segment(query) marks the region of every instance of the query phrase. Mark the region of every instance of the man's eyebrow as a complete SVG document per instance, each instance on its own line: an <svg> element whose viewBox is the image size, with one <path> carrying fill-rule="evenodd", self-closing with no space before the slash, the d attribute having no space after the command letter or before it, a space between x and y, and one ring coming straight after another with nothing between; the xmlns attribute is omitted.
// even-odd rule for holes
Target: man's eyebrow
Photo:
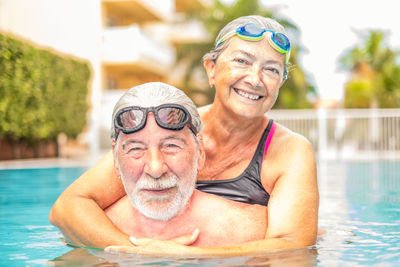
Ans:
<svg viewBox="0 0 400 267"><path fill-rule="evenodd" d="M122 148L123 148L127 145L134 143L138 143L142 144L143 142L139 140L135 139L132 139L128 140L122 141L121 146L122 144Z"/></svg>

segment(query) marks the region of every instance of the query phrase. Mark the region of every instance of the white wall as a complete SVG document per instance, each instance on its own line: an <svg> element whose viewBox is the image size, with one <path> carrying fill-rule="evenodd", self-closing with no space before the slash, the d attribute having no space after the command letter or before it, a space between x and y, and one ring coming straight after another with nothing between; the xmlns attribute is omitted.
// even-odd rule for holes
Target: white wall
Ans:
<svg viewBox="0 0 400 267"><path fill-rule="evenodd" d="M11 32L31 40L40 45L48 46L62 52L80 57L86 59L98 58L101 39L101 6L99 0L0 0L0 30Z"/></svg>

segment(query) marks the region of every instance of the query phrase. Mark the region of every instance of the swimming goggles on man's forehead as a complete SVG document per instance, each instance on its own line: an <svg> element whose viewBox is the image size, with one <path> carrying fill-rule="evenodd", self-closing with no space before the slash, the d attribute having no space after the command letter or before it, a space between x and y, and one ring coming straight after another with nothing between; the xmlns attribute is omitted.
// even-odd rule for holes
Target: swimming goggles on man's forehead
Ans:
<svg viewBox="0 0 400 267"><path fill-rule="evenodd" d="M248 23L238 27L235 32L228 33L216 44L215 49L221 44L230 38L236 35L242 39L250 41L258 41L264 38L264 33L269 32L269 36L268 41L271 46L280 53L285 54L286 58L286 64L289 60L290 54L290 42L287 36L282 33L276 33L275 31L268 29L264 29L257 25L253 23Z"/></svg>
<svg viewBox="0 0 400 267"><path fill-rule="evenodd" d="M146 124L148 112L152 112L158 125L162 128L170 130L180 130L187 126L196 136L197 132L191 121L191 116L189 112L183 106L176 104L164 104L156 107L144 107L132 106L124 108L118 111L114 119L114 124L115 130L118 135L120 131L126 134L130 134L138 131L144 128Z"/></svg>

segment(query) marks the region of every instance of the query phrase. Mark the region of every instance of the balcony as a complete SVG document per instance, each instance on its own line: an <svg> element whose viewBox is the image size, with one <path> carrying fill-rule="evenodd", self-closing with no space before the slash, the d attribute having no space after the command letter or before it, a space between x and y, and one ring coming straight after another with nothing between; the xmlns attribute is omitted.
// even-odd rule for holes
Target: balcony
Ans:
<svg viewBox="0 0 400 267"><path fill-rule="evenodd" d="M163 21L167 20L173 11L173 1L169 0L157 1L159 0L102 0L103 12L105 20L104 22L105 26L125 26L130 25L135 23L140 24L148 22Z"/></svg>
<svg viewBox="0 0 400 267"><path fill-rule="evenodd" d="M185 21L183 20L178 23L170 24L168 30L168 35L167 37L170 43L177 45L187 43L201 43L206 42L210 40L210 35L206 30L201 22L195 21Z"/></svg>
<svg viewBox="0 0 400 267"><path fill-rule="evenodd" d="M131 79L127 82L127 86L119 84L113 84L106 86L106 89L111 88L127 89L134 85L152 80L164 80L163 77L167 74L175 59L175 51L173 47L166 43L161 43L154 40L142 32L142 30L136 25L126 27L115 27L104 29L103 42L102 66L106 76L111 77L116 81L120 81L126 79ZM137 82L131 80L136 78Z"/></svg>
<svg viewBox="0 0 400 267"><path fill-rule="evenodd" d="M176 12L184 12L196 10L204 7L212 5L212 0L190 0L192 1L184 0L175 0L175 4Z"/></svg>

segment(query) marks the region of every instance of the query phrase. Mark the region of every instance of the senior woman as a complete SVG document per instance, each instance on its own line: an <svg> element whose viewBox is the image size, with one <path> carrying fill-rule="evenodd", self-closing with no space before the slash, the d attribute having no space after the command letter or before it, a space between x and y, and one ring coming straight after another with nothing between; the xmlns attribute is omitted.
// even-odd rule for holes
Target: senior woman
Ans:
<svg viewBox="0 0 400 267"><path fill-rule="evenodd" d="M217 37L214 50L204 56L204 63L210 86L216 88L215 100L209 108L201 109L200 113L204 126L202 133L206 156L205 167L198 173L198 189L233 200L264 205L268 207L267 217L268 227L265 233L265 239L231 247L200 248L188 246L196 238L196 234L181 237L171 241L132 239L133 245L126 234L122 233L108 220L103 210L124 196L125 192L120 180L114 174L112 153L108 154L91 169L85 173L69 187L65 191L56 202L50 214L50 221L59 227L73 243L99 247L118 245L120 250L138 251L138 245L141 253L159 252L165 249L197 254L219 255L228 254L240 255L277 249L306 247L314 244L317 236L319 199L317 182L315 157L310 143L303 137L272 121L266 113L271 109L277 99L279 90L288 75L287 64L290 54L290 44L283 27L273 19L257 16L246 16L235 19L222 29Z"/></svg>

